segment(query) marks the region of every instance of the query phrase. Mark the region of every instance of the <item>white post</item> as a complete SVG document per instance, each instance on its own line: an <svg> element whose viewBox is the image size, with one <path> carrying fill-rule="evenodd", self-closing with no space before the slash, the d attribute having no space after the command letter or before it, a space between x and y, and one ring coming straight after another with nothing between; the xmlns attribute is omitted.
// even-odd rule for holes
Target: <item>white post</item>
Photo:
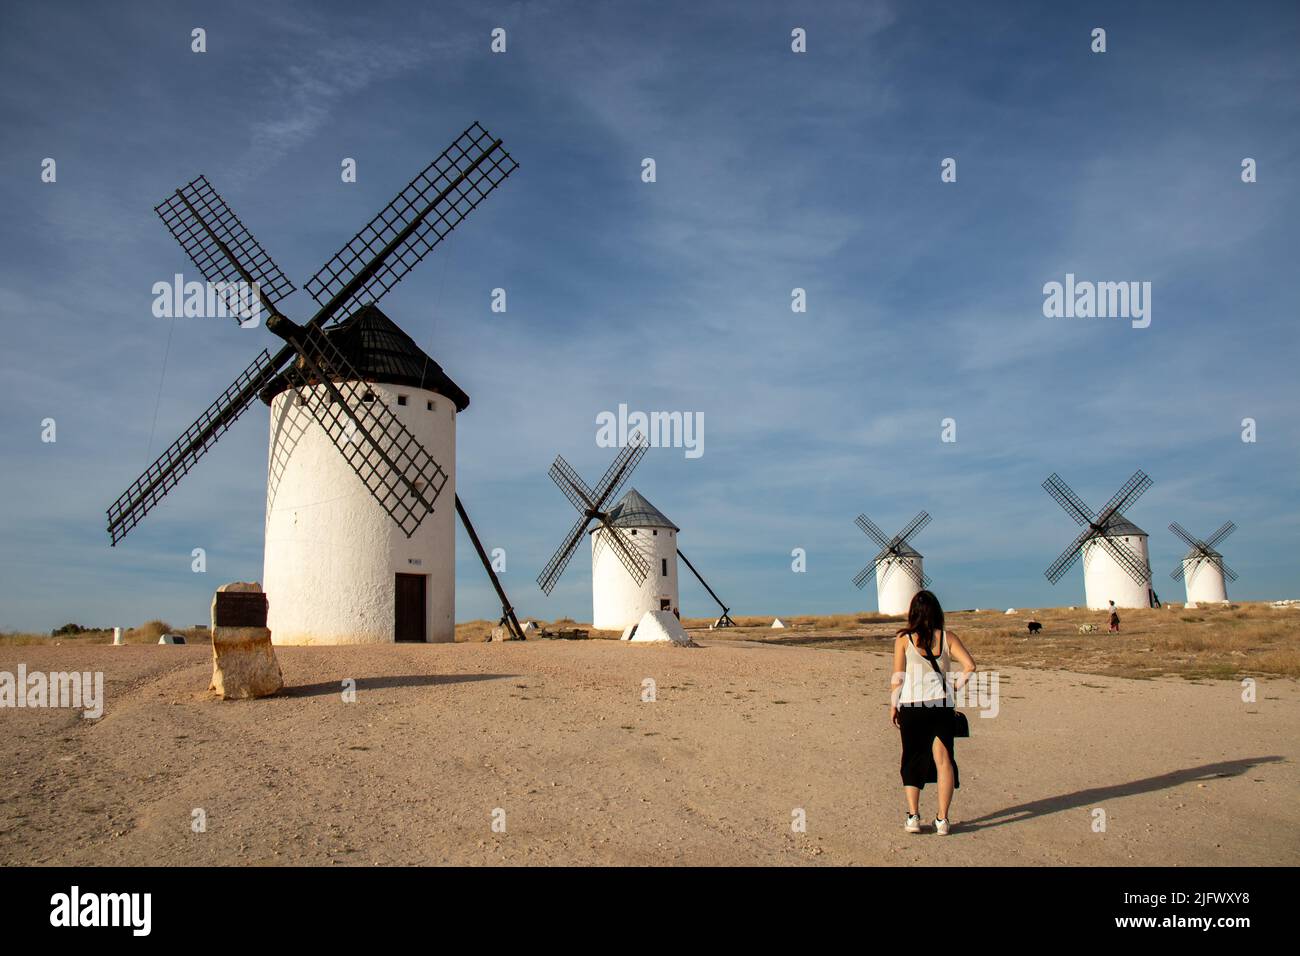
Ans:
<svg viewBox="0 0 1300 956"><path fill-rule="evenodd" d="M122 628L120 627L113 627L113 645L122 645L124 644Z"/></svg>

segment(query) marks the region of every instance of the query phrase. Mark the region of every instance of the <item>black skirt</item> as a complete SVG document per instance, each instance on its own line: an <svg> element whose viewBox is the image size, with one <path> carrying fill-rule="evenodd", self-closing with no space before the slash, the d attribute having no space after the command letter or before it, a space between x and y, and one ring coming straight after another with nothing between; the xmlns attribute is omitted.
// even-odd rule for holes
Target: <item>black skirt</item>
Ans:
<svg viewBox="0 0 1300 956"><path fill-rule="evenodd" d="M900 704L898 711L902 742L901 774L903 785L924 789L925 783L937 783L938 776L933 754L933 742L936 737L942 741L949 754L953 772L954 788L959 788L960 784L954 746L954 708L949 706L927 706L920 704Z"/></svg>

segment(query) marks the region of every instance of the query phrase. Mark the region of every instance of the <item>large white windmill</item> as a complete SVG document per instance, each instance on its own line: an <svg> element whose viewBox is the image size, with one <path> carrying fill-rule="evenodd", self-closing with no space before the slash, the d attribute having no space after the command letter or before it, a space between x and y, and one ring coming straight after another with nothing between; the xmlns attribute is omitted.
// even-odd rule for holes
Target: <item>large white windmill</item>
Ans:
<svg viewBox="0 0 1300 956"><path fill-rule="evenodd" d="M1215 550L1216 546L1237 528L1232 521L1227 521L1208 538L1203 541L1192 536L1176 522L1169 524L1170 530L1188 546L1189 550L1171 574L1174 580L1184 579L1188 603L1223 603L1227 601L1225 577L1235 582L1238 576L1225 562L1222 554Z"/></svg>
<svg viewBox="0 0 1300 956"><path fill-rule="evenodd" d="M897 534L890 538L864 514L860 514L855 521L859 528L871 538L880 550L868 565L863 568L854 579L854 585L861 589L874 574L877 587L879 613L892 616L907 615L914 595L923 588L929 588L931 581L923 572L923 556L907 541L932 521L928 513L922 511Z"/></svg>
<svg viewBox="0 0 1300 956"><path fill-rule="evenodd" d="M318 427L309 403L330 401L322 385L296 388L292 371L274 379L260 394L271 411L263 586L269 597L267 622L275 644L330 644L411 641L449 642L455 638L455 518L450 507L437 508L417 523L412 494L401 488L385 489L388 507L379 506L354 468L357 440L345 431L344 444L355 452L341 454L329 430ZM360 376L352 384L362 406L384 406L442 468L445 475L415 478L416 491L435 492L429 483L441 481L440 496L444 502L455 498L456 419L470 399L432 358L375 306L369 305L324 334Z"/></svg>
<svg viewBox="0 0 1300 956"><path fill-rule="evenodd" d="M496 138L474 122L305 284L320 309L302 326L285 316L278 303L296 289L204 176L177 190L155 210L206 279L232 298L243 288L255 287L267 328L286 343L274 356L265 350L108 509L108 529L114 546L166 495L259 396L271 407L264 585L274 643L343 643L454 639L454 523L449 506L435 511L435 501L454 504L502 603L502 624L523 637L508 601L455 489L455 420L469 399L432 359L374 305L519 166Z"/></svg>
<svg viewBox="0 0 1300 956"><path fill-rule="evenodd" d="M1121 509L1134 503L1153 482L1139 469L1096 515L1054 472L1043 483L1043 487L1079 525L1085 528L1044 573L1054 585L1079 558L1083 557L1086 605L1091 609L1106 609L1112 601L1119 608L1147 608L1154 602L1148 547L1148 534L1121 514Z"/></svg>

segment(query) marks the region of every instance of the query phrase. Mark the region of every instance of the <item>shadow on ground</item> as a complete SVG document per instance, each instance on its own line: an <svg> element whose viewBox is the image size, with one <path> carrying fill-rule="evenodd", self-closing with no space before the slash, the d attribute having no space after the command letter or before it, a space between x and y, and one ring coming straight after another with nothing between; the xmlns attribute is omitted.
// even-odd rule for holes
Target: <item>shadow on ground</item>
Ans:
<svg viewBox="0 0 1300 956"><path fill-rule="evenodd" d="M963 822L960 829L971 831L1016 823L1062 811L1091 806L1113 799L1172 788L1183 784L1239 775L1264 764L1282 761L1287 758L1275 755L1220 762L1176 771L1127 783L1086 789L1016 805Z"/></svg>

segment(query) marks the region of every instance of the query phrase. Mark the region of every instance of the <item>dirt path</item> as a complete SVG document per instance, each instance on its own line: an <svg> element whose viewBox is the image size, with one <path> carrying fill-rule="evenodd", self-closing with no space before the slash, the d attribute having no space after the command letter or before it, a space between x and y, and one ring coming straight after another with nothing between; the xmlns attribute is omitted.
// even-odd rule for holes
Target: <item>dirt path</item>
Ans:
<svg viewBox="0 0 1300 956"><path fill-rule="evenodd" d="M952 837L903 834L897 735L887 724L884 655L720 642L697 650L598 641L277 649L290 690L283 698L224 704L207 698L208 647L0 647L0 670L104 670L107 710L97 723L68 711L0 710L0 864L314 864L535 863L656 864L881 863L1153 865L1294 864L1300 862L1299 686L1287 678L1260 682L1257 704L1244 704L1236 682L1138 681L1019 668L1001 672L1001 712L995 720L972 717L973 737L956 748L964 785L954 804ZM340 680L357 679L358 702L342 702ZM206 811L207 832L190 830L195 807ZM657 701L640 702L645 678L656 682ZM807 833L790 830L795 809L806 812ZM505 810L506 833L492 832L493 809ZM1095 808L1106 812L1106 832L1093 832ZM926 790L922 811L933 814L933 793Z"/></svg>

